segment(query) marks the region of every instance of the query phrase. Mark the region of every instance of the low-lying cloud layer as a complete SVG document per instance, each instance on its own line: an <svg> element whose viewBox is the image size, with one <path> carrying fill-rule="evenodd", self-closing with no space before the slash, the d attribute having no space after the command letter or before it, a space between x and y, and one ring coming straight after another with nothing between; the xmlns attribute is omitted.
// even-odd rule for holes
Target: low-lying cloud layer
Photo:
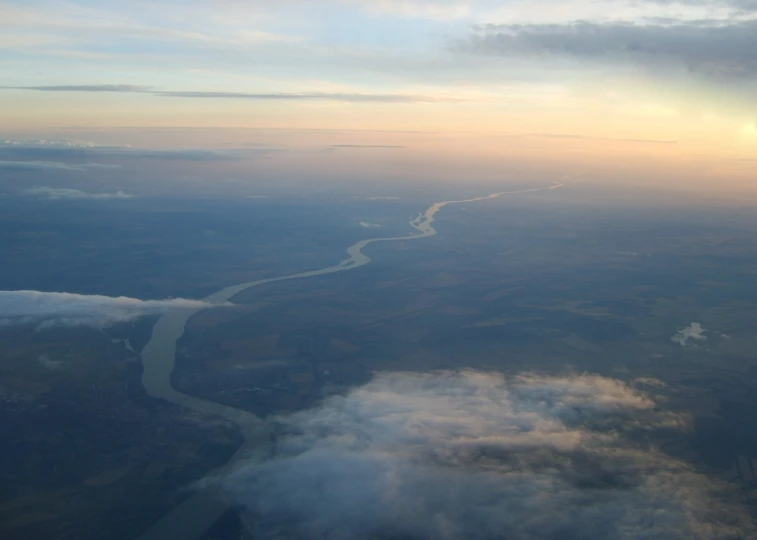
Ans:
<svg viewBox="0 0 757 540"><path fill-rule="evenodd" d="M70 170L85 170L89 168L113 168L119 165L94 163L66 163L47 161L53 159L75 159L79 160L96 158L176 160L193 161L223 161L238 160L270 152L271 148L250 148L234 150L214 150L198 148L180 148L172 149L150 148L139 148L128 146L104 146L81 141L55 140L10 140L0 140L0 157L6 156L17 158L13 160L0 160L0 167L11 168L44 168L51 169L58 168Z"/></svg>
<svg viewBox="0 0 757 540"><path fill-rule="evenodd" d="M443 372L431 374L387 373L341 397L331 397L320 407L280 419L283 434L272 459L243 465L220 480L230 500L248 507L250 523L261 536L274 533L292 538L343 540L359 538L449 539L649 539L756 538L757 532L740 505L728 502L728 490L694 471L686 464L658 452L645 442L655 431L686 429L686 418L661 410L652 398L616 380L595 376L548 377L524 375L508 379L497 373Z"/></svg>
<svg viewBox="0 0 757 540"><path fill-rule="evenodd" d="M25 190L23 194L31 196L46 198L52 200L71 199L78 200L85 199L100 200L123 199L133 198L133 195L128 194L121 190L118 190L114 193L88 193L77 189L44 187L36 187Z"/></svg>
<svg viewBox="0 0 757 540"><path fill-rule="evenodd" d="M161 314L173 310L195 310L217 306L202 301L176 298L164 300L142 300L126 297L112 297L97 295L87 295L27 290L18 291L0 291L0 325L23 324L37 324L41 327L64 326L89 326L97 328L103 328L116 323L134 320L141 316Z"/></svg>
<svg viewBox="0 0 757 540"><path fill-rule="evenodd" d="M19 171L30 170L37 170L49 171L53 170L76 171L85 171L94 168L118 168L118 165L111 165L95 163L73 164L59 162L39 161L18 161L0 160L0 169Z"/></svg>

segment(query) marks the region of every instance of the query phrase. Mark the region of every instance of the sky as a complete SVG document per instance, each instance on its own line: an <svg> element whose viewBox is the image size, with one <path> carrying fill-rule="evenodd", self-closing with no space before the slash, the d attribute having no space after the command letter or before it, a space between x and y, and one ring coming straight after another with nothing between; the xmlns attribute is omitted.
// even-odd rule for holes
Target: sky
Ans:
<svg viewBox="0 0 757 540"><path fill-rule="evenodd" d="M277 2L242 0L93 1L0 0L0 136L17 145L32 140L78 141L95 146L127 146L151 149L197 148L236 151L253 147L278 149L265 167L302 174L314 169L333 174L362 165L367 173L432 177L447 172L459 178L495 177L503 171L536 170L545 177L611 178L631 182L753 194L752 179L757 167L757 6L756 0L511 0L281 0ZM295 161L281 154L296 151ZM326 148L333 156L316 155Z"/></svg>

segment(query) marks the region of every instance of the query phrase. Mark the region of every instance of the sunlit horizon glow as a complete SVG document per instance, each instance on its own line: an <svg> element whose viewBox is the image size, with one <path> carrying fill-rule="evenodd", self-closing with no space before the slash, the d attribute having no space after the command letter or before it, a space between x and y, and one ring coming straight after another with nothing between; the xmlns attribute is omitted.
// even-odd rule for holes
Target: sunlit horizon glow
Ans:
<svg viewBox="0 0 757 540"><path fill-rule="evenodd" d="M755 97L757 88L757 5L743 0L696 1L630 0L579 1L403 0L347 0L255 2L205 0L119 3L88 0L11 0L0 5L1 137L7 139L76 139L82 131L99 144L113 143L152 147L236 148L252 142L297 151L311 151L332 145L403 146L405 151L365 164L398 174L432 161L491 169L530 161L568 171L613 171L657 173L660 179L690 174L688 185L750 192L757 156ZM198 131L215 128L215 135L197 136Z"/></svg>

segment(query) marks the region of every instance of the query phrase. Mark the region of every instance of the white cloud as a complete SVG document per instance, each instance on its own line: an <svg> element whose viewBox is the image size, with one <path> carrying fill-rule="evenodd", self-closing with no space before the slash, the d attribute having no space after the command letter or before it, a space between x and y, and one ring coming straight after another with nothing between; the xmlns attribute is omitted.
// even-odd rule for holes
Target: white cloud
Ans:
<svg viewBox="0 0 757 540"><path fill-rule="evenodd" d="M6 139L4 140L0 140L0 146L21 147L36 147L89 148L100 146L95 143L77 140L57 139Z"/></svg>
<svg viewBox="0 0 757 540"><path fill-rule="evenodd" d="M364 221L360 221L359 223L361 227L368 229L372 229L381 228L382 226L378 224L366 222Z"/></svg>
<svg viewBox="0 0 757 540"><path fill-rule="evenodd" d="M23 170L55 170L78 171L84 170L82 167L59 162L37 161L24 161L2 160L0 163L0 169Z"/></svg>
<svg viewBox="0 0 757 540"><path fill-rule="evenodd" d="M49 170L78 171L86 171L93 168L108 169L113 169L120 168L120 165L93 163L71 163L43 161L7 160L0 160L0 169L21 170Z"/></svg>
<svg viewBox="0 0 757 540"><path fill-rule="evenodd" d="M677 332L671 337L671 341L682 346L692 345L691 341L703 341L707 339L704 334L706 330L698 322L692 322L689 326L682 329Z"/></svg>
<svg viewBox="0 0 757 540"><path fill-rule="evenodd" d="M159 314L173 310L197 310L220 305L210 304L202 301L178 298L163 300L143 300L126 297L112 297L97 295L85 295L69 293L45 292L29 290L0 291L0 325L38 323L40 327L57 326L88 326L103 328L119 322L130 321L142 316Z"/></svg>
<svg viewBox="0 0 757 540"><path fill-rule="evenodd" d="M35 187L24 191L24 195L43 197L54 200L63 199L95 199L99 200L110 199L127 199L132 198L134 196L119 190L114 193L89 193L76 189L44 187Z"/></svg>
<svg viewBox="0 0 757 540"><path fill-rule="evenodd" d="M686 429L687 419L660 409L654 399L616 380L595 376L547 377L529 374L506 379L502 374L473 372L441 372L429 374L385 373L343 396L328 398L320 407L280 418L281 434L273 457L265 461L251 461L218 479L231 502L244 505L262 537L275 530L280 536L336 540L359 538L469 539L504 538L510 540L571 538L628 540L742 538L757 537L757 530L742 507L729 501L727 487L696 473L686 464L654 450L639 433Z"/></svg>
<svg viewBox="0 0 757 540"><path fill-rule="evenodd" d="M454 19L469 15L474 2L467 0L375 0L368 2L361 0L348 0L351 4L356 4L372 11L397 16L421 17L431 19Z"/></svg>

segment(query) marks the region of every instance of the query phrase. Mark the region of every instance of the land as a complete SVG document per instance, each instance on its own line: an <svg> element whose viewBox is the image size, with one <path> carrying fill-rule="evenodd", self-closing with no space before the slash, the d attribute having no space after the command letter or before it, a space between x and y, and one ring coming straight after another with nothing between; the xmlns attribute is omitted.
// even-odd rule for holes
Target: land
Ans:
<svg viewBox="0 0 757 540"><path fill-rule="evenodd" d="M100 332L78 329L39 332L32 327L0 331L0 346L3 352L0 370L0 421L3 427L0 449L3 458L0 470L0 533L4 539L53 538L99 538L128 539L139 535L145 524L154 521L187 495L185 486L226 461L242 441L235 426L216 418L194 414L148 397L141 386L141 364L136 354L126 349L123 341Z"/></svg>
<svg viewBox="0 0 757 540"><path fill-rule="evenodd" d="M245 308L235 313L203 312L191 319L178 350L174 384L181 391L267 416L282 414L316 404L321 398L366 382L375 371L473 368L508 372L593 372L640 384L663 385L669 406L695 416L695 432L665 444L668 450L712 473L732 475L739 455L757 456L757 436L748 426L757 419L757 404L752 397L757 386L757 357L754 353L757 298L752 284L757 277L757 244L751 232L757 220L752 213L703 215L690 209L613 208L586 213L533 202L501 200L447 208L437 224L440 235L422 241L371 246L369 253L376 262L352 272L260 286L232 299ZM680 344L670 338L693 322L701 323L707 338Z"/></svg>
<svg viewBox="0 0 757 540"><path fill-rule="evenodd" d="M260 286L235 296L236 309L207 309L192 317L178 346L173 385L182 392L249 411L268 419L307 407L368 381L375 371L473 368L506 372L598 372L665 395L665 406L694 416L693 432L657 442L665 451L692 462L701 471L727 479L755 497L757 399L756 329L757 215L751 210L630 202L597 204L570 191L546 197L539 193L447 207L436 217L437 236L415 241L372 244L366 249L374 262L351 271ZM138 352L148 340L155 317L105 329L63 328L41 332L34 327L0 327L0 414L4 429L0 528L3 538L133 538L187 495L187 487L227 460L241 442L236 426L216 418L198 416L145 395ZM82 213L77 203L34 218L27 208L0 212L9 264L4 266L0 288L52 290L156 298L178 296L198 298L230 284L333 265L344 258L344 248L361 238L408 234L407 219L435 201L461 198L459 193L416 194L400 200L347 199L151 202L109 211ZM232 510L205 537L218 540L244 537L244 528ZM676 342L670 338L696 321L707 339ZM382 225L365 229L360 222Z"/></svg>

